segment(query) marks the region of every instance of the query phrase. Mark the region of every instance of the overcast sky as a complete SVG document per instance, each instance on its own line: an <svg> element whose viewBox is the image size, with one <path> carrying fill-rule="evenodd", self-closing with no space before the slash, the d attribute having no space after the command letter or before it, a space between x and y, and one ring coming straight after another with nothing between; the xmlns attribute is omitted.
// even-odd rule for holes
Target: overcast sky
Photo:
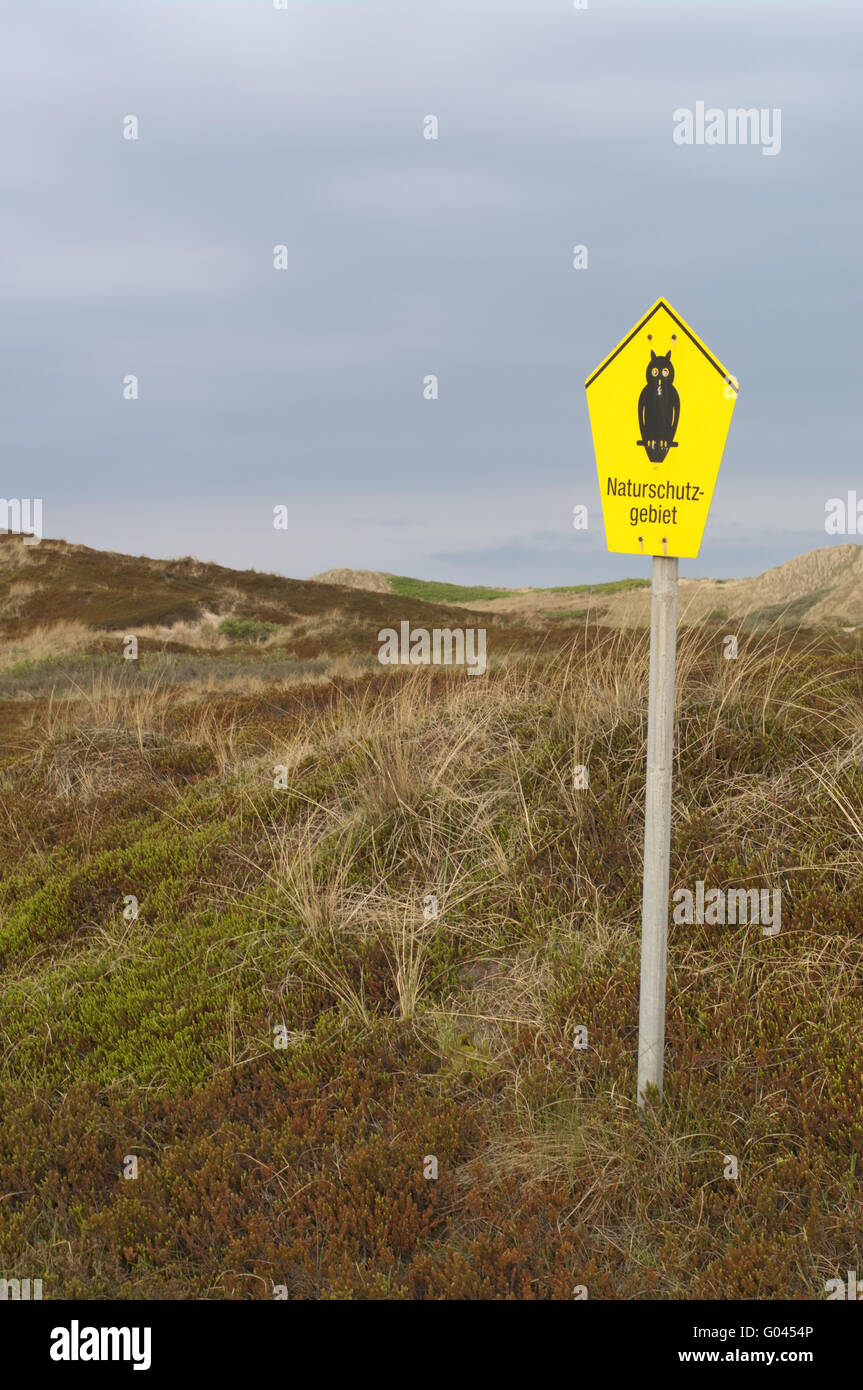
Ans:
<svg viewBox="0 0 863 1390"><path fill-rule="evenodd" d="M863 486L861 459L861 32L860 1L593 0L581 11L569 0L290 0L286 11L267 0L31 0L3 6L0 81L3 495L44 498L44 534L136 554L185 555L299 576L341 565L458 581L540 586L649 573L649 559L606 554L583 380L659 295L667 297L742 384L700 558L681 562L681 574L750 574L834 539L824 533L825 500ZM708 107L781 108L781 149L675 144L673 112L701 101ZM572 531L574 504L589 506L590 531ZM289 531L273 530L272 508L289 506ZM288 271L273 269L274 245L288 246ZM572 269L574 244L588 247L588 269ZM127 374L139 377L139 400L122 399ZM439 400L423 399L426 375L439 377ZM122 138L127 115L138 117L139 139ZM424 139L426 116L438 117L439 139Z"/></svg>

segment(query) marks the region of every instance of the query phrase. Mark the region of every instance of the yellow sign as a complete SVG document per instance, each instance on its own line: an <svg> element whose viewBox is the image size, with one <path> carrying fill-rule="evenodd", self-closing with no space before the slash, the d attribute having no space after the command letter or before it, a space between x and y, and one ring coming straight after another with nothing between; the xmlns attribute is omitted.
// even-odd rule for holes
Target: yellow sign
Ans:
<svg viewBox="0 0 863 1390"><path fill-rule="evenodd" d="M692 557L698 554L738 389L738 383L664 299L659 299L630 333L592 373L586 387L608 548L611 552Z"/></svg>

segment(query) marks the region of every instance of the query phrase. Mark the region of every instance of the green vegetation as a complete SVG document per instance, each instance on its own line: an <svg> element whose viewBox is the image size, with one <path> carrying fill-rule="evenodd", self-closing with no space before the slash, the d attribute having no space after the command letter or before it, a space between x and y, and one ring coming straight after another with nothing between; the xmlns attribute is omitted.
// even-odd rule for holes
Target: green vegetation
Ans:
<svg viewBox="0 0 863 1390"><path fill-rule="evenodd" d="M586 617L588 613L588 609L553 609L551 610L544 610L544 617L554 620L571 620L580 619Z"/></svg>
<svg viewBox="0 0 863 1390"><path fill-rule="evenodd" d="M217 632L239 643L245 643L264 642L279 630L279 624L271 622L263 622L255 619L236 617L225 617L218 625Z"/></svg>
<svg viewBox="0 0 863 1390"><path fill-rule="evenodd" d="M612 581L591 585L579 585L555 587L544 591L551 593L583 593L587 592L606 595L636 589L649 588L651 583L650 579L636 578L625 578L617 581Z"/></svg>
<svg viewBox="0 0 863 1390"><path fill-rule="evenodd" d="M426 581L403 576L394 576L390 578L392 592L401 596L439 602L467 603L492 600L512 594L512 590L480 586L465 586L435 581ZM628 590L650 587L650 579L627 578L591 585L585 584L552 587L533 591L539 593L580 593L611 594Z"/></svg>
<svg viewBox="0 0 863 1390"><path fill-rule="evenodd" d="M46 1297L264 1298L281 1282L293 1298L569 1298L575 1280L597 1297L821 1297L824 1278L856 1264L863 1207L856 1176L863 1153L863 1095L858 1053L863 1019L863 874L848 824L863 821L863 775L853 757L863 712L861 665L831 642L746 638L737 662L724 664L714 638L682 634L673 884L783 886L782 934L696 925L670 934L667 1101L647 1126L634 1109L641 834L638 794L645 754L645 636L584 632L577 645L470 683L461 672L374 672L343 684L179 701L168 687L76 683L65 700L23 702L20 740L4 740L0 957L4 974L0 1268L44 1279ZM590 792L571 791L573 750L591 766ZM740 1181L723 1181L724 1154L741 1157ZM120 1177L127 1153L139 1156L137 1182ZM572 1028L584 1022L590 1045L573 1052ZM438 1179L423 1175L427 1154L438 1158ZM427 893L438 896L438 917L424 915Z"/></svg>
<svg viewBox="0 0 863 1390"><path fill-rule="evenodd" d="M437 581L422 580L404 576L391 576L390 581L392 592L401 596L435 602L452 602L465 603L490 600L506 595L508 590L483 586L466 586Z"/></svg>
<svg viewBox="0 0 863 1390"><path fill-rule="evenodd" d="M539 628L534 646L518 656L525 632L494 627L505 657L480 680L455 669L382 668L362 644L341 656L353 614L367 633L394 596L362 595L346 620L323 586L317 614L302 594L291 608L289 654L263 652L254 631L228 653L209 618L123 662L117 642L48 666L41 636L26 668L0 674L0 965L4 1003L0 1075L0 1275L44 1279L44 1298L270 1299L277 1283L294 1299L561 1299L584 1283L592 1299L822 1299L825 1279L861 1265L863 1130L863 771L859 762L863 672L857 639L779 630L742 635L737 661L725 661L716 628L680 631L671 885L782 889L781 933L770 939L749 926L670 926L665 1095L662 1108L640 1120L634 1105L648 653L646 632ZM589 790L572 790L573 763L590 766ZM275 623L265 596L247 617ZM137 1181L121 1177L127 1154L139 1157ZM737 1182L722 1177L729 1153L741 1163Z"/></svg>
<svg viewBox="0 0 863 1390"><path fill-rule="evenodd" d="M792 626L797 626L805 614L825 596L827 590L816 590L790 601L764 606L749 613L743 620L742 626L749 629L777 624Z"/></svg>

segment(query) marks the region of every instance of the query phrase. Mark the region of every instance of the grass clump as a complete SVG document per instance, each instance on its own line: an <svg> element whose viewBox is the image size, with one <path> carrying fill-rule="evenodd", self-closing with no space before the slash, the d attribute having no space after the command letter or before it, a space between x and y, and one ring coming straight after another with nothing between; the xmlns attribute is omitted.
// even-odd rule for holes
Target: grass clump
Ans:
<svg viewBox="0 0 863 1390"><path fill-rule="evenodd" d="M255 619L236 616L229 616L224 618L219 622L217 630L219 634L239 643L261 643L266 641L274 635L279 629L279 624Z"/></svg>

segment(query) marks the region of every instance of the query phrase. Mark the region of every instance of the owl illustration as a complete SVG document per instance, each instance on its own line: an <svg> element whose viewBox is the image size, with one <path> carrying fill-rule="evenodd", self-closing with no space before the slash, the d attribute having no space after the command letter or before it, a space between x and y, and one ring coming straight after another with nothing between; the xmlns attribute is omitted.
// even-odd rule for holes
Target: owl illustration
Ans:
<svg viewBox="0 0 863 1390"><path fill-rule="evenodd" d="M673 442L680 416L680 401L678 393L674 386L674 368L671 362L671 351L661 357L651 350L651 359L646 370L646 384L640 394L638 402L638 415L641 437L638 443L645 447L648 459L653 462L662 462L670 448L678 446Z"/></svg>

